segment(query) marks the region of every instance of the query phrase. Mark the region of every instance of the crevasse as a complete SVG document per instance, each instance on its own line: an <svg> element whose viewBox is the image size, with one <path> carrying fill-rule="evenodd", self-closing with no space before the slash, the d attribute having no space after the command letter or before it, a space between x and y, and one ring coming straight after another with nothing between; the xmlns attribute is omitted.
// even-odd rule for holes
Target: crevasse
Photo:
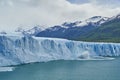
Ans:
<svg viewBox="0 0 120 80"><path fill-rule="evenodd" d="M119 56L120 54L120 44L118 43L97 43L89 42L73 41L64 39L50 38L35 37L23 36L14 36L0 35L0 66L16 65L19 64L35 62L40 62L54 60L58 60L62 59L67 60L75 60L79 58L89 58L95 56Z"/></svg>

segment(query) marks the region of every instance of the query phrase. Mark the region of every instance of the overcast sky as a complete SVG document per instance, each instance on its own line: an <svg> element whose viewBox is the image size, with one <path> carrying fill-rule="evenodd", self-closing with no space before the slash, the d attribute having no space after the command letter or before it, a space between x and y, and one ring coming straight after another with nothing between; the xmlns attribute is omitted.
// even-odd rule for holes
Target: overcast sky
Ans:
<svg viewBox="0 0 120 80"><path fill-rule="evenodd" d="M102 16L106 16L107 17L115 15L119 13L120 13L120 0L0 0L0 30L4 30L9 31L15 30L17 27L22 26L25 28L30 28L36 25L49 26L55 25L56 24L60 24L67 21L78 21L83 20L90 17L98 15Z"/></svg>

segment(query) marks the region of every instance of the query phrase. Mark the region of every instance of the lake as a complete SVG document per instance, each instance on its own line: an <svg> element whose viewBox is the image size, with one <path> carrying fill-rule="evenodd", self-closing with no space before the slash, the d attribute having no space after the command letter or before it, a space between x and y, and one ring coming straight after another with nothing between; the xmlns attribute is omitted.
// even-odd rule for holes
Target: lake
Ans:
<svg viewBox="0 0 120 80"><path fill-rule="evenodd" d="M48 62L36 63L28 64L19 66L15 66L15 70L14 70L10 72L0 72L0 80L120 80L120 57L117 57L113 60L105 60L83 61L76 60L70 61L58 60L60 61L52 61Z"/></svg>

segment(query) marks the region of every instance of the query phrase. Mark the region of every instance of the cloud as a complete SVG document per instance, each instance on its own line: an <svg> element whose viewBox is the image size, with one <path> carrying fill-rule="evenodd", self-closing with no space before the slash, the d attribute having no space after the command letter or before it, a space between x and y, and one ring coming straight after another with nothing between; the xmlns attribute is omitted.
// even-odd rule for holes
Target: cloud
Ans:
<svg viewBox="0 0 120 80"><path fill-rule="evenodd" d="M66 0L68 1L75 4L84 4L88 3L100 6L104 6L107 7L107 5L110 9L111 8L119 7L120 3L120 0Z"/></svg>
<svg viewBox="0 0 120 80"><path fill-rule="evenodd" d="M16 29L17 27L22 26L25 28L30 28L36 25L45 25L43 26L48 27L56 24L60 24L66 21L73 21L82 20L88 18L92 16L98 15L105 16L111 16L119 13L120 11L120 7L112 7L104 5L101 5L101 2L96 2L99 1L103 1L101 0L90 0L87 2L89 0L84 1L85 0L81 0L81 3L79 5L72 2L72 3L66 0L32 0L0 0L0 30L4 30L11 31Z"/></svg>
<svg viewBox="0 0 120 80"><path fill-rule="evenodd" d="M91 1L89 0L66 0L68 1L75 4L82 4L89 3Z"/></svg>

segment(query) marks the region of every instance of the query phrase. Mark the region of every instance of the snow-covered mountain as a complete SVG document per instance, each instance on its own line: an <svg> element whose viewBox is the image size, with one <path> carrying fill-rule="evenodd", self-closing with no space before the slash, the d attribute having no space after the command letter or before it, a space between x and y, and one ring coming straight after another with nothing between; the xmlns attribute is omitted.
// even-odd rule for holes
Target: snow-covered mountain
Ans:
<svg viewBox="0 0 120 80"><path fill-rule="evenodd" d="M88 33L94 29L98 28L99 27L104 24L109 23L111 21L113 21L117 19L120 19L120 14L117 15L109 18L108 17L96 16L94 16L85 20L81 21L70 22L66 22L60 25L56 25L45 29L45 28L40 26L36 26L31 29L26 29L28 30L22 29L20 26L15 32L23 33L21 34L28 35L33 35L39 37L51 37L60 38L75 39L78 37L79 37L84 34Z"/></svg>
<svg viewBox="0 0 120 80"><path fill-rule="evenodd" d="M95 17L92 17L83 21L70 22L66 22L61 25L61 27L67 28L74 27L82 27L87 26L91 24L94 26L99 26L104 23L110 18L107 17L97 16L93 16Z"/></svg>
<svg viewBox="0 0 120 80"><path fill-rule="evenodd" d="M53 37L62 38L73 39L77 37L82 35L83 34L92 30L98 27L110 19L107 17L97 16L93 16L95 17L92 17L83 21L70 22L66 22L61 25L57 25L46 29L38 33L36 36L41 37Z"/></svg>
<svg viewBox="0 0 120 80"><path fill-rule="evenodd" d="M94 16L83 21L68 22L66 22L61 25L57 25L46 29L40 32L35 36L40 37L55 37L60 38L73 39L77 39L79 37L83 36L83 35L91 33L91 31L97 29L97 28L102 26L106 24L110 24L112 22L117 22L115 21L119 22L120 20L120 14L117 15L112 17L109 17L95 16Z"/></svg>
<svg viewBox="0 0 120 80"><path fill-rule="evenodd" d="M42 31L44 29L39 26L36 26L31 29L27 30L22 33L26 34L35 35Z"/></svg>
<svg viewBox="0 0 120 80"><path fill-rule="evenodd" d="M23 27L18 27L15 31L15 32L24 34L25 35L35 35L42 31L43 29L44 31L44 27L42 27L38 25L36 26L35 26L31 29L26 29L28 30L21 28Z"/></svg>
<svg viewBox="0 0 120 80"><path fill-rule="evenodd" d="M78 37L77 40L80 40L85 41L83 40L88 41L92 41L97 42L95 41L106 42L120 42L120 14L117 15L110 18L104 23L96 29L95 29L91 31L90 32Z"/></svg>
<svg viewBox="0 0 120 80"><path fill-rule="evenodd" d="M80 28L83 27L91 25L89 26L93 25L91 26L98 26L105 22L108 18L106 17L99 16L95 16L93 17L92 17L88 19L87 19L84 21L69 22L66 22L61 25L56 25L52 27L45 29L42 25L42 27L38 25L33 27L32 29L23 29L22 27L18 27L15 31L16 32L21 33L25 35L36 35L41 32L44 31L45 31L49 30L50 32L54 31L58 31L62 29L64 29L63 32L69 28L80 27Z"/></svg>
<svg viewBox="0 0 120 80"><path fill-rule="evenodd" d="M96 26L99 26L109 20L109 18L107 17L97 16L95 16L90 18L84 21L87 21L85 22L89 24L90 23Z"/></svg>

